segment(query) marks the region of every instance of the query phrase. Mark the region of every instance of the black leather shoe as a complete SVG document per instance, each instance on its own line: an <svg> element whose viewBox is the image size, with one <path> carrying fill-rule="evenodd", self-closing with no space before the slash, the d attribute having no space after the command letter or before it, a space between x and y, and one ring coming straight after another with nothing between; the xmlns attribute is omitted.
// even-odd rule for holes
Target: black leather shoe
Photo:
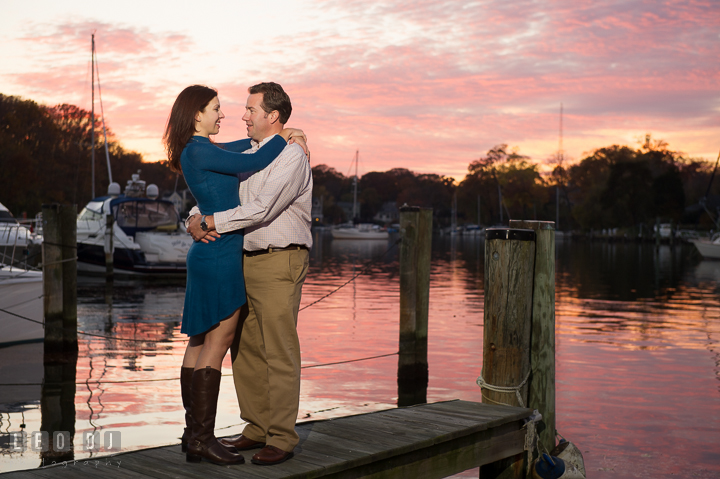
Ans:
<svg viewBox="0 0 720 479"><path fill-rule="evenodd" d="M241 435L224 438L220 438L219 441L223 446L232 447L239 451L261 448L265 446L264 442L255 441L241 434Z"/></svg>
<svg viewBox="0 0 720 479"><path fill-rule="evenodd" d="M266 445L263 449L254 455L251 460L252 463L258 465L275 465L286 461L294 456L294 452L287 452L271 445Z"/></svg>

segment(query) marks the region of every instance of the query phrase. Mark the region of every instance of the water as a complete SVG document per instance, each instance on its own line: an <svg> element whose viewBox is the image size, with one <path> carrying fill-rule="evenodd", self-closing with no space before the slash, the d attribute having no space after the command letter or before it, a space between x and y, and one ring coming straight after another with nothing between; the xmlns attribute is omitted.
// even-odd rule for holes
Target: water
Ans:
<svg viewBox="0 0 720 479"><path fill-rule="evenodd" d="M582 450L589 477L720 477L720 262L702 261L690 246L654 249L651 245L559 242L557 250L556 321L557 367L557 429ZM119 282L108 292L103 283L80 279L78 312L81 331L135 340L122 342L96 337L82 337L75 375L77 383L69 401L53 395L41 401L41 386L2 386L0 401L0 434L19 431L21 422L28 432L40 430L44 407L59 425L61 411L73 411L62 425L74 428L76 445L84 431L121 431L123 450L177 443L183 422L178 380L180 359L186 343L179 331L184 289L183 283ZM378 260L392 243L339 241L318 234L303 295L303 308L329 293L366 268L368 272L329 297L300 311L299 325L304 364L299 420L335 417L394 407L397 401L398 295L397 249ZM484 243L477 238L434 237L429 327L429 402L452 399L482 400L475 381L482 369ZM43 373L41 344L0 349L0 383L41 382ZM242 430L230 376L223 378L218 421L219 434L235 434ZM10 453L1 442L0 472L37 467L44 461L38 452ZM92 456L76 446L75 459ZM459 476L478 477L477 469Z"/></svg>

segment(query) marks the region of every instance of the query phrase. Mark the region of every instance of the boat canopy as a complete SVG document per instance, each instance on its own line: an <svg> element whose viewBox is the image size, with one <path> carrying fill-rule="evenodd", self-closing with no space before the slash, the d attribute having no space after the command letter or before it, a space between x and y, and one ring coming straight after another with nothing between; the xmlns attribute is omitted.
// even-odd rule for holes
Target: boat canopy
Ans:
<svg viewBox="0 0 720 479"><path fill-rule="evenodd" d="M7 208L1 203L0 204L0 223L10 223L17 224L18 222L13 216Z"/></svg>
<svg viewBox="0 0 720 479"><path fill-rule="evenodd" d="M111 200L110 207L117 225L129 236L133 236L138 232L157 230L173 231L177 229L180 218L173 203L171 201L122 196Z"/></svg>

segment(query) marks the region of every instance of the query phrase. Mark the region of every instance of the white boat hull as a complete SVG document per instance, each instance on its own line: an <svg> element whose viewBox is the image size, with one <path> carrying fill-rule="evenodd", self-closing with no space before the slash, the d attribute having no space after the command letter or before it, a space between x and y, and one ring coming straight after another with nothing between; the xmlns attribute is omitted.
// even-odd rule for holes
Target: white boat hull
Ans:
<svg viewBox="0 0 720 479"><path fill-rule="evenodd" d="M690 240L696 247L700 253L704 258L713 259L720 259L720 239L712 242L705 240Z"/></svg>
<svg viewBox="0 0 720 479"><path fill-rule="evenodd" d="M1 267L0 272L0 310L0 345L4 346L27 342L40 341L44 339L43 291L42 272L38 271L25 271L17 268ZM28 318L35 321L29 321L22 318Z"/></svg>

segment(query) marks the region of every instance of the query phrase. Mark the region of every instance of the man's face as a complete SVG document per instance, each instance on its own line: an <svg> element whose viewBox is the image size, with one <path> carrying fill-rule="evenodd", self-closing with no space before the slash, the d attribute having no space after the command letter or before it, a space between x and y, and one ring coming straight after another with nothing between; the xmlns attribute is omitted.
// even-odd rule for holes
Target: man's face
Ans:
<svg viewBox="0 0 720 479"><path fill-rule="evenodd" d="M261 106L263 99L263 93L249 94L246 105L246 110L242 120L246 122L248 137L257 141L261 141L270 135L272 125L271 120L271 115L276 112L266 113Z"/></svg>

